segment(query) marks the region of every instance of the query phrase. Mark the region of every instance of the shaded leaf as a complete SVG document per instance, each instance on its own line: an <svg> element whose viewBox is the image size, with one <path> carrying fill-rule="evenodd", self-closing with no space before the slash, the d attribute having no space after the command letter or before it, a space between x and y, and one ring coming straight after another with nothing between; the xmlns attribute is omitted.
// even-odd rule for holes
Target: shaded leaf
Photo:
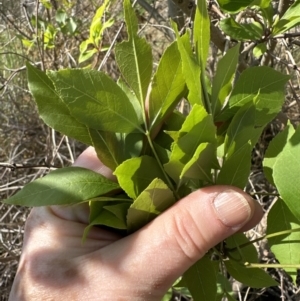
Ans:
<svg viewBox="0 0 300 301"><path fill-rule="evenodd" d="M263 30L262 26L258 22L254 22L249 24L243 24L236 22L232 17L230 18L226 18L220 21L220 26L224 33L230 36L230 37L239 41L251 41L260 40L263 34Z"/></svg>
<svg viewBox="0 0 300 301"><path fill-rule="evenodd" d="M164 179L164 176L157 162L153 157L147 156L141 156L141 157L129 159L127 160L117 167L114 173L117 177L119 183L122 188L131 198L136 199L142 191L144 191L149 184L156 178Z"/></svg>
<svg viewBox="0 0 300 301"><path fill-rule="evenodd" d="M182 72L182 66L180 54L178 50L177 43L173 42L166 50L163 55L161 59L158 67L153 79L152 84L152 88L150 96L149 107L150 129L154 128L156 124L157 125L173 110L175 106L185 93L185 83Z"/></svg>
<svg viewBox="0 0 300 301"><path fill-rule="evenodd" d="M173 193L161 179L155 178L149 185L137 198L130 207L128 211L127 220L128 232L133 232L139 229L148 223L152 220L162 212L171 206L175 203L175 199Z"/></svg>
<svg viewBox="0 0 300 301"><path fill-rule="evenodd" d="M273 36L284 33L292 28L296 26L300 23L300 0L296 0L287 10L278 22L274 25L272 35L273 33Z"/></svg>
<svg viewBox="0 0 300 301"><path fill-rule="evenodd" d="M82 69L67 69L56 72L50 71L47 74L54 84L55 88L69 109L71 114L80 122L91 128L104 131L121 132L143 131L139 123L137 116L133 107L126 95L116 83L105 74L94 70Z"/></svg>
<svg viewBox="0 0 300 301"><path fill-rule="evenodd" d="M67 136L74 138L88 145L92 145L92 143L87 126L79 122L71 115L69 110L56 91L52 82L45 73L27 63L27 72L29 88L36 102L40 116L47 125Z"/></svg>
<svg viewBox="0 0 300 301"><path fill-rule="evenodd" d="M115 50L117 63L122 74L129 87L133 90L141 104L145 100L152 73L152 56L151 47L145 40L137 36L138 26L137 19L131 4L130 0L124 0L124 6L125 22L126 22L129 39L128 40L116 45Z"/></svg>
<svg viewBox="0 0 300 301"><path fill-rule="evenodd" d="M223 0L218 0L218 2L220 6L223 10L225 10L229 12L237 12L241 10L250 5L253 1L254 0L241 0L237 1Z"/></svg>
<svg viewBox="0 0 300 301"><path fill-rule="evenodd" d="M201 259L185 272L183 276L183 280L185 284L188 288L192 296L194 301L212 300L216 300L217 291L216 280L217 282L217 277L213 263L208 256L205 256Z"/></svg>
<svg viewBox="0 0 300 301"><path fill-rule="evenodd" d="M237 45L227 51L227 53L218 61L216 73L213 80L211 100L212 104L212 114L214 115L219 113L226 99L229 95L232 88L232 83L235 73L238 61L240 44Z"/></svg>
<svg viewBox="0 0 300 301"><path fill-rule="evenodd" d="M287 264L291 265L296 264L300 264L299 250L300 248L300 232L293 232L288 234L268 238L268 244L280 264ZM287 230L292 230L300 228L300 223L291 212L288 208L286 204L279 198L273 205L270 210L268 214L267 223L267 234L271 234ZM297 272L297 268L284 268L290 275L296 284Z"/></svg>
<svg viewBox="0 0 300 301"><path fill-rule="evenodd" d="M244 265L235 261L231 260L227 260L229 261L225 261L225 265L228 272L233 278L247 286L249 286L253 288L261 288L273 286L277 286L278 284L274 279L263 270L258 268L248 268Z"/></svg>
<svg viewBox="0 0 300 301"><path fill-rule="evenodd" d="M40 206L61 205L81 203L95 197L100 196L113 191L119 188L118 184L93 171L79 167L68 167L66 168L58 169L51 172L46 176L26 185L22 190L10 198L4 201L5 202L10 204L26 206Z"/></svg>
<svg viewBox="0 0 300 301"><path fill-rule="evenodd" d="M196 150L193 156L189 162L185 165L181 173L180 178L184 177L203 180L209 183L213 183L212 175L211 172L212 168L218 169L219 167L216 155L216 144L206 143L201 143Z"/></svg>
<svg viewBox="0 0 300 301"><path fill-rule="evenodd" d="M193 157L195 152L200 144L205 142L216 143L216 137L215 135L216 129L212 119L211 115L207 114L206 110L202 106L198 105L194 105L191 111L185 120L180 130L179 135L178 141L174 142L171 152L170 161L164 165L165 169L175 182L178 182L182 171L184 167Z"/></svg>

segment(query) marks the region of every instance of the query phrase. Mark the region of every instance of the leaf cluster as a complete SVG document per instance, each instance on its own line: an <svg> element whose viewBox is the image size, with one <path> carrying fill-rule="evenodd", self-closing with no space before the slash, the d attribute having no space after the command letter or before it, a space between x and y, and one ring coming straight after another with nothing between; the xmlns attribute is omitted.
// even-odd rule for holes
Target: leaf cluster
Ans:
<svg viewBox="0 0 300 301"><path fill-rule="evenodd" d="M87 202L90 208L90 217L84 238L92 226L99 225L117 229L122 232L128 234L138 230L180 199L195 190L209 185L224 184L244 188L247 183L251 168L251 153L265 127L280 111L284 101L284 88L289 77L265 66L252 67L239 74L237 70L242 42L246 40L260 40L265 30L261 23L239 24L232 17L223 20L221 26L223 31L238 41L219 60L212 80L206 75L206 65L210 41L210 21L205 0L198 0L195 13L194 28L181 34L173 23L175 39L164 52L154 73L151 46L138 33L138 22L129 0L124 0L124 15L129 38L115 46L115 58L122 77L116 82L103 72L87 69L68 69L44 72L27 63L29 88L35 99L40 115L44 122L55 130L95 148L99 160L113 171L117 182L108 179L97 173L78 167L70 167L54 171L32 183L5 202L12 204L31 206L66 205ZM185 273L176 288L186 287L195 300L220 300L224 297L232 298L224 269L236 279L254 288L270 286L278 284L264 271L258 267L257 251L244 234L237 234L208 252L206 256ZM300 218L299 197L299 179L292 179L299 169L299 130L290 125L271 142L265 157L264 168L268 180L276 186L282 199L273 206L268 216L268 233L284 231L288 227L296 230ZM284 32L297 24L298 0L293 4L280 19L275 22L270 14L270 1L219 1L221 8L233 14L251 5L257 7L269 29L272 20L271 36ZM296 245L290 246L299 235L293 232L270 239L272 249L282 264L292 265L298 263L291 251ZM94 54L87 50L90 43L98 47L103 29L112 23L98 23L109 1L105 1L96 14L92 24L89 39L81 45L82 62ZM188 114L184 114L177 109L182 100L190 107ZM285 221L285 225L276 223L278 216ZM295 267L289 267L288 272L295 276ZM288 249L288 256L280 256Z"/></svg>

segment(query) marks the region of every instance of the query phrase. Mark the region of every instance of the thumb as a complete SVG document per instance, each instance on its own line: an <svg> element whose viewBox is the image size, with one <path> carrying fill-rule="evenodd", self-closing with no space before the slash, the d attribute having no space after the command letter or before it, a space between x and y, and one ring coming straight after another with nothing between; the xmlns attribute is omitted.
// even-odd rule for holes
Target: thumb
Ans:
<svg viewBox="0 0 300 301"><path fill-rule="evenodd" d="M176 279L201 258L211 248L229 236L240 230L245 230L251 228L261 219L263 212L259 204L241 190L228 186L212 186L195 191L181 200L142 229L129 236L124 238L101 250L101 252L105 252L105 257L112 265L117 262L122 262L122 270L131 271L128 281L135 281L143 288L145 294L155 292L162 295L169 289Z"/></svg>

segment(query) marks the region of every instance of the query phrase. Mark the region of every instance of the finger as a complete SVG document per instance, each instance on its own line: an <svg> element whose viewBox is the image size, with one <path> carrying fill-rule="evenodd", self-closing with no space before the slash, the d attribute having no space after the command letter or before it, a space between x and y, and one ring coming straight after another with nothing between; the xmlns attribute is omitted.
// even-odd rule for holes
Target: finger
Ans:
<svg viewBox="0 0 300 301"><path fill-rule="evenodd" d="M227 186L211 186L194 192L177 203L146 226L132 235L118 241L94 254L105 259L107 264L113 266L122 261L123 278L128 279L128 284L138 282L140 287L144 289L144 293L156 291L162 294L192 265L196 262L211 248L246 225L250 226L255 222L259 221L263 213L261 208L254 203L256 202L241 190ZM126 274L126 270L131 272Z"/></svg>

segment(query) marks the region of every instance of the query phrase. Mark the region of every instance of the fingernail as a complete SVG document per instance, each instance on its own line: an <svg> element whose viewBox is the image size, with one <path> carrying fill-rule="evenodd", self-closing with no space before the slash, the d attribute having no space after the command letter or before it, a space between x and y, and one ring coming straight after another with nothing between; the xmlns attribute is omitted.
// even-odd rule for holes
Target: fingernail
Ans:
<svg viewBox="0 0 300 301"><path fill-rule="evenodd" d="M217 215L221 222L226 226L234 228L238 228L242 226L251 218L252 212L250 205L249 206L250 196L248 202L247 197L233 190L226 190L216 196L213 202L214 207Z"/></svg>

